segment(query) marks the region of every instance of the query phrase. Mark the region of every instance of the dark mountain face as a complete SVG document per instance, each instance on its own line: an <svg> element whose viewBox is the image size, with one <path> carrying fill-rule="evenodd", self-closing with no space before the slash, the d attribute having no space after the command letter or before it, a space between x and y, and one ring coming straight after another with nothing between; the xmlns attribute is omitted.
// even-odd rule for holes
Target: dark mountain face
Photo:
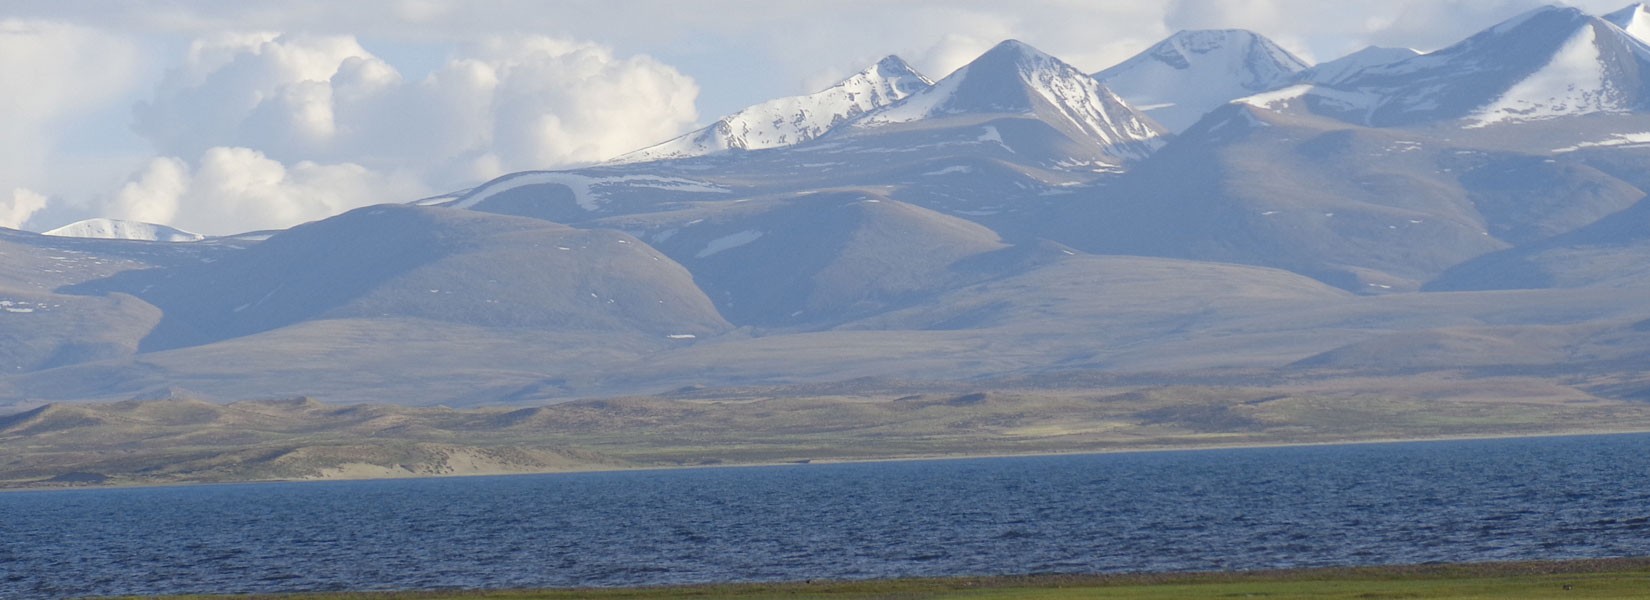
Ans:
<svg viewBox="0 0 1650 600"><path fill-rule="evenodd" d="M0 373L22 373L102 360L123 359L135 353L139 343L156 325L163 314L156 307L125 293L111 293L88 296L67 292L76 286L135 271L172 268L214 261L239 251L233 243L170 244L44 236L0 228Z"/></svg>
<svg viewBox="0 0 1650 600"><path fill-rule="evenodd" d="M1381 293L1395 289L1413 289L1452 266L1480 255L1574 230L1634 203L1644 191L1576 158L1473 149L1416 133L1349 127L1335 122L1278 115L1236 104L1215 113L1115 183L1093 189L1090 202L1069 204L1062 211L1057 239L1091 252L1151 255L1264 265L1295 271L1356 292Z"/></svg>
<svg viewBox="0 0 1650 600"><path fill-rule="evenodd" d="M160 350L205 344L319 319L363 317L400 317L488 326L556 330L639 330L661 335L668 333L707 334L728 328L683 268L623 233L579 230L542 221L432 208L379 205L285 231L252 248L211 263L173 269L133 272L75 289L79 292L123 290L159 307L166 314L142 343L143 350Z"/></svg>
<svg viewBox="0 0 1650 600"><path fill-rule="evenodd" d="M1650 200L1641 200L1630 207L1563 234L1478 257L1455 266L1427 284L1427 291L1454 291L1565 288L1600 286L1630 288L1650 285Z"/></svg>
<svg viewBox="0 0 1650 600"><path fill-rule="evenodd" d="M654 216L611 223L619 228L646 227L651 231L643 236L670 257L689 268L720 310L734 322L765 327L833 324L897 307L991 275L961 269L964 261L1007 248L996 233L978 224L866 192L828 192L754 202L731 209L695 212L667 220Z"/></svg>

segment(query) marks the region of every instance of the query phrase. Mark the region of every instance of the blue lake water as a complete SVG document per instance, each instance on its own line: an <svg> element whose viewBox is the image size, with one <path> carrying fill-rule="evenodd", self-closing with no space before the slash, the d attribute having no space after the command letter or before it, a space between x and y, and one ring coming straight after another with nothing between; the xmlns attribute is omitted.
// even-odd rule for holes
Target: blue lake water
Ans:
<svg viewBox="0 0 1650 600"><path fill-rule="evenodd" d="M1207 570L1650 555L1650 435L1605 436L989 459L355 482L332 482L0 493L0 598L173 593L640 585L704 582L1000 574Z"/></svg>

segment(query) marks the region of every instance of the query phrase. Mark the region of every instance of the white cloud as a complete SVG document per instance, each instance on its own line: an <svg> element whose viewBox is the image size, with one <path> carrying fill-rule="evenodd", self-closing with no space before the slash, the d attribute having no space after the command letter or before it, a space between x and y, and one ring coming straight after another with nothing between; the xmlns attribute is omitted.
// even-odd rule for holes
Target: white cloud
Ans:
<svg viewBox="0 0 1650 600"><path fill-rule="evenodd" d="M43 209L47 204L48 199L43 195L25 188L15 188L12 192L10 198L4 201L0 201L0 227L16 229L21 229L33 215Z"/></svg>
<svg viewBox="0 0 1650 600"><path fill-rule="evenodd" d="M406 82L398 71L347 36L291 36L249 34L217 36L194 43L184 64L167 75L152 101L139 105L137 128L167 155L192 156L216 146L252 147L288 165L301 160L354 163L376 170L413 169L430 174L428 183L437 188L475 183L470 178L500 174L478 172L477 164L506 169L550 168L599 161L679 133L696 120L694 82L671 67L645 56L621 58L602 45L537 36L496 36L466 48L422 81Z"/></svg>
<svg viewBox="0 0 1650 600"><path fill-rule="evenodd" d="M351 36L294 36L290 38L271 33L221 34L194 41L182 65L168 72L155 91L153 100L137 105L135 129L166 155L195 156L214 146L234 145L257 147L284 159L299 160L325 146L334 131L329 81L346 60L372 58Z"/></svg>
<svg viewBox="0 0 1650 600"><path fill-rule="evenodd" d="M3 18L0 22L0 81L6 92L0 95L0 117L8 121L48 119L74 113L105 101L131 84L130 71L135 58L130 44L118 37L94 30L64 23Z"/></svg>
<svg viewBox="0 0 1650 600"><path fill-rule="evenodd" d="M196 40L156 85L152 97L134 107L134 128L158 152L117 187L91 198L49 202L44 214L57 220L101 216L165 224L212 235L285 227L367 204L404 201L462 187L511 171L593 163L676 135L696 123L697 84L673 68L647 56L620 57L604 45L539 36L494 36L457 48L443 66L413 82L350 36L215 33ZM46 109L76 100L72 79L48 73L41 83L64 85L63 92L41 93L14 122L38 128L49 122ZM20 223L41 210L39 195L16 196L2 214ZM12 56L0 52L0 68L13 66Z"/></svg>
<svg viewBox="0 0 1650 600"><path fill-rule="evenodd" d="M165 157L152 159L147 166L123 186L115 196L107 214L112 217L149 223L171 224L177 216L180 200L189 188L189 166L183 161L176 158Z"/></svg>
<svg viewBox="0 0 1650 600"><path fill-rule="evenodd" d="M384 175L355 164L321 164L305 161L289 167L250 148L216 147L206 150L193 167L177 158L156 158L130 180L105 208L105 214L115 218L165 224L209 235L221 235L261 229L284 228L371 204L409 200L425 192L421 183L405 173Z"/></svg>
<svg viewBox="0 0 1650 600"><path fill-rule="evenodd" d="M603 160L676 135L694 123L697 117L694 101L698 93L697 84L674 69L647 57L616 58L608 48L589 43L572 43L545 37L508 38L494 37L474 49L480 60L494 69L499 81L493 90L493 136L491 150L508 170Z"/></svg>
<svg viewBox="0 0 1650 600"><path fill-rule="evenodd" d="M123 93L134 87L139 53L126 37L75 25L53 21L6 18L0 13L0 190L15 188L51 189L46 172L53 163L61 131L89 112L116 103ZM11 211L18 207L18 192L12 192Z"/></svg>

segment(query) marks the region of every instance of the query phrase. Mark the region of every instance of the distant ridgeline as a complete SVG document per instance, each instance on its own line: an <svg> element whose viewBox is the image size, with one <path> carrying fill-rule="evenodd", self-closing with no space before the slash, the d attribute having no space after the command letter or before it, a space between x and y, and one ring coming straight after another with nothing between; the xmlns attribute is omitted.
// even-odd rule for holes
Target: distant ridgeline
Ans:
<svg viewBox="0 0 1650 600"><path fill-rule="evenodd" d="M411 203L369 207L285 231L212 239L140 224L90 223L46 236L0 230L0 411L55 401L117 400L178 386L219 401L308 395L332 402L479 405L712 388L835 384L872 387L927 380L1075 381L1096 373L1168 383L1356 378L1380 392L1419 372L1533 379L1516 388L1543 398L1616 401L1650 397L1642 362L1650 347L1650 118L1650 19L1639 4L1600 18L1566 7L1537 8L1435 52L1375 47L1312 66L1253 31L1181 31L1123 63L1091 75L1019 41L1005 41L938 81L891 56L818 93L760 103L687 134L585 169L514 173L464 191Z"/></svg>

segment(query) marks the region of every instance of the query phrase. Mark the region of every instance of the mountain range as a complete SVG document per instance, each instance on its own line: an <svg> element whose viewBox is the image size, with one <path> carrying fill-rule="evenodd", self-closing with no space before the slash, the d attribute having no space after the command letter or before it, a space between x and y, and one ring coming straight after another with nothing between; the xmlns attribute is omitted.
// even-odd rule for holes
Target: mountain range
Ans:
<svg viewBox="0 0 1650 600"><path fill-rule="evenodd" d="M45 235L0 229L0 412L51 403L183 394L226 402L308 396L326 401L459 406L551 403L586 397L717 389L890 388L928 380L1060 386L1097 377L1156 385L1330 381L1361 395L1422 394L1399 384L1407 377L1538 377L1553 397L1622 401L1650 399L1650 267L1650 51L1646 10L1640 4L1599 18L1565 6L1535 9L1432 53L1376 47L1313 66L1255 32L1182 31L1119 65L1090 74L1020 41L1006 40L951 74L933 81L892 55L816 94L763 102L689 133L584 169L512 173L458 193L364 208L287 230L202 239L145 224L84 223Z"/></svg>

